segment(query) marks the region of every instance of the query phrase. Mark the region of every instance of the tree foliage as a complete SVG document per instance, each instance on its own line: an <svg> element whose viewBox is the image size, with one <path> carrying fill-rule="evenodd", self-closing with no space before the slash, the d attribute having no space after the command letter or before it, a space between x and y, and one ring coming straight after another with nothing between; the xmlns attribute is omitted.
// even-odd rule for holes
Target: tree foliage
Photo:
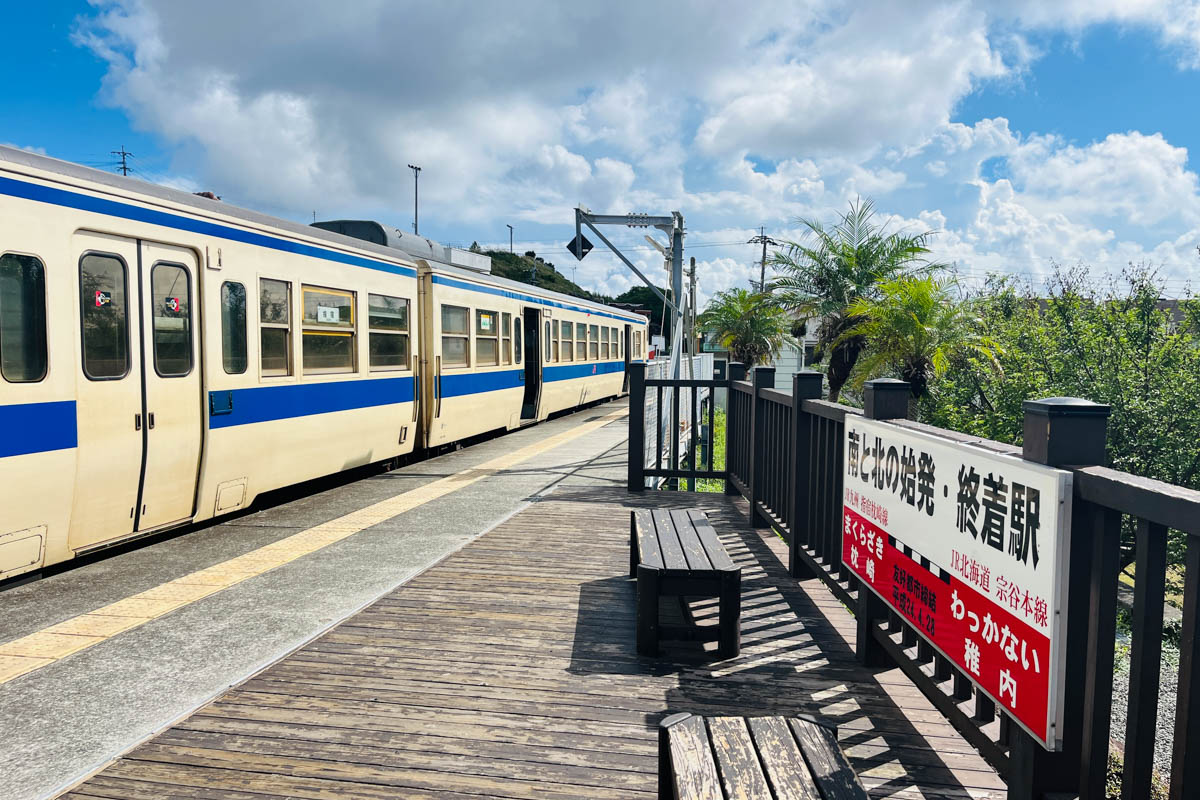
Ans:
<svg viewBox="0 0 1200 800"><path fill-rule="evenodd" d="M933 275L888 280L880 284L878 297L860 296L847 307L847 316L862 321L843 332L839 340L857 338L865 341L865 349L854 371L854 384L859 388L867 379L891 374L910 383L912 396L918 400L928 393L930 381L945 374L953 363L960 363L979 372L999 368L998 355L1003 351L997 341L982 332L982 323L970 305L956 301L954 281Z"/></svg>
<svg viewBox="0 0 1200 800"><path fill-rule="evenodd" d="M807 232L799 242L788 241L771 259L772 267L783 273L767 286L783 307L819 321L815 359L820 362L828 352L827 372L831 400L836 401L843 386L851 375L865 344L863 336L845 336L846 332L863 323L865 319L850 312L852 305L861 298L879 299L882 284L890 280L918 274L937 267L926 258L932 231L915 234L888 231L886 224L874 224L875 209L871 200L854 201L831 228L817 221L804 219L798 220Z"/></svg>
<svg viewBox="0 0 1200 800"><path fill-rule="evenodd" d="M1116 469L1190 488L1200 488L1200 356L1200 308L1195 300L1184 299L1173 309L1162 302L1162 283L1156 271L1141 265L1127 270L1120 279L1102 281L1090 276L1085 268L1056 269L1047 293L1036 293L1008 278L994 278L970 303L971 313L979 317L982 334L998 343L1000 370L982 370L968 360L952 362L942 378L932 383L921 405L921 419L935 425L1012 443L1022 441L1023 400L1059 396L1080 397L1112 406L1107 443L1109 462ZM1123 538L1123 563L1132 560L1132 529ZM1172 546L1172 561L1180 559L1182 539L1176 536Z"/></svg>
<svg viewBox="0 0 1200 800"><path fill-rule="evenodd" d="M716 334L721 345L728 349L732 360L743 363L750 367L765 362L768 358L777 354L786 345L795 343L790 332L794 322L793 317L770 295L739 288L735 288L715 295L697 321L702 330Z"/></svg>

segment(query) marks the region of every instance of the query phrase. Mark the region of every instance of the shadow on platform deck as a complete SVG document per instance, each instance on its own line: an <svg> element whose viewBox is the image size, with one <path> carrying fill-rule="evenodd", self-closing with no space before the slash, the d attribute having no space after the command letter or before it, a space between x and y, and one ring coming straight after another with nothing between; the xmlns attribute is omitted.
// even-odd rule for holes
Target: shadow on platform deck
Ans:
<svg viewBox="0 0 1200 800"><path fill-rule="evenodd" d="M638 497L616 488L563 486L344 622L121 758L68 794L73 798L217 797L244 800L279 798L651 798L656 784L655 726L668 713L736 714L809 713L837 723L842 744L874 797L1005 797L1002 781L899 671L871 671L858 666L852 653L853 619L817 581L796 584L780 560L783 544L746 527L744 502L720 495L649 492ZM742 655L714 663L695 645L678 645L660 659L640 658L634 651L634 583L627 578L629 506L703 506L743 573ZM693 606L701 622L716 612L711 601Z"/></svg>

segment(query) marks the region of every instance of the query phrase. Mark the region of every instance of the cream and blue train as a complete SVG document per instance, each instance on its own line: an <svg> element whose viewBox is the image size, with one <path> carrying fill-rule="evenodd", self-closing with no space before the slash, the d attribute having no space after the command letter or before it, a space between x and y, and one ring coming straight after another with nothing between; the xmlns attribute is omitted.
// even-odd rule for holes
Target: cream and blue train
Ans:
<svg viewBox="0 0 1200 800"><path fill-rule="evenodd" d="M623 391L627 363L645 358L646 319L637 314L493 277L484 258L373 223L345 221L306 226L231 207L227 204L0 146L0 581L122 541L244 509L262 492L496 430L512 429Z"/></svg>

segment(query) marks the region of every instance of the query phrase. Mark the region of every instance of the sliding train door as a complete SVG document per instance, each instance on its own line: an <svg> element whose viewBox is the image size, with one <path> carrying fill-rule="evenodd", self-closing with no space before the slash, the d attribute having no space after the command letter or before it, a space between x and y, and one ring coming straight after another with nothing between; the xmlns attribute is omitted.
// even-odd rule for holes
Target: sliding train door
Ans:
<svg viewBox="0 0 1200 800"><path fill-rule="evenodd" d="M192 518L198 474L203 418L198 336L197 261L194 251L169 245L143 242L141 246L141 294L145 391L145 458L137 530L147 531Z"/></svg>
<svg viewBox="0 0 1200 800"><path fill-rule="evenodd" d="M540 311L532 307L525 307L516 322L520 330L524 345L525 357L523 378L524 388L521 416L522 420L537 420L538 410L541 392L542 370L542 349L539 336L540 326Z"/></svg>
<svg viewBox="0 0 1200 800"><path fill-rule="evenodd" d="M77 551L190 518L195 491L201 433L201 399L195 323L196 260L190 251L91 232L76 234L73 240L78 272L79 333L81 344L76 410L78 435L76 484L68 546Z"/></svg>
<svg viewBox="0 0 1200 800"><path fill-rule="evenodd" d="M143 446L142 376L138 292L138 242L104 234L79 233L74 238L79 293L77 302L81 343L81 359L77 393L77 453L74 500L68 546L76 550L126 536L135 530Z"/></svg>

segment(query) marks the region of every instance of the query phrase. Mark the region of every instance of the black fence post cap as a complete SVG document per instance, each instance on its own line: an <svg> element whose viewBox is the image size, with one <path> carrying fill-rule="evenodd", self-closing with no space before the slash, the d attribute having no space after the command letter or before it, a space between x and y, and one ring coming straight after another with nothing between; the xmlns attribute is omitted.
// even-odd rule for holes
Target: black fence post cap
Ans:
<svg viewBox="0 0 1200 800"><path fill-rule="evenodd" d="M864 416L868 419L882 420L907 418L909 396L911 388L908 382L893 378L877 378L866 382L864 390Z"/></svg>
<svg viewBox="0 0 1200 800"><path fill-rule="evenodd" d="M1109 405L1097 403L1082 398L1066 397L1052 397L1035 400L1027 400L1023 402L1023 411L1027 414L1058 417L1107 417L1111 415L1111 409Z"/></svg>
<svg viewBox="0 0 1200 800"><path fill-rule="evenodd" d="M820 399L823 390L824 373L808 370L793 373L793 395L805 399Z"/></svg>
<svg viewBox="0 0 1200 800"><path fill-rule="evenodd" d="M1110 406L1080 398L1055 397L1023 402L1023 459L1053 467L1101 465L1106 461L1107 422L1111 412Z"/></svg>

